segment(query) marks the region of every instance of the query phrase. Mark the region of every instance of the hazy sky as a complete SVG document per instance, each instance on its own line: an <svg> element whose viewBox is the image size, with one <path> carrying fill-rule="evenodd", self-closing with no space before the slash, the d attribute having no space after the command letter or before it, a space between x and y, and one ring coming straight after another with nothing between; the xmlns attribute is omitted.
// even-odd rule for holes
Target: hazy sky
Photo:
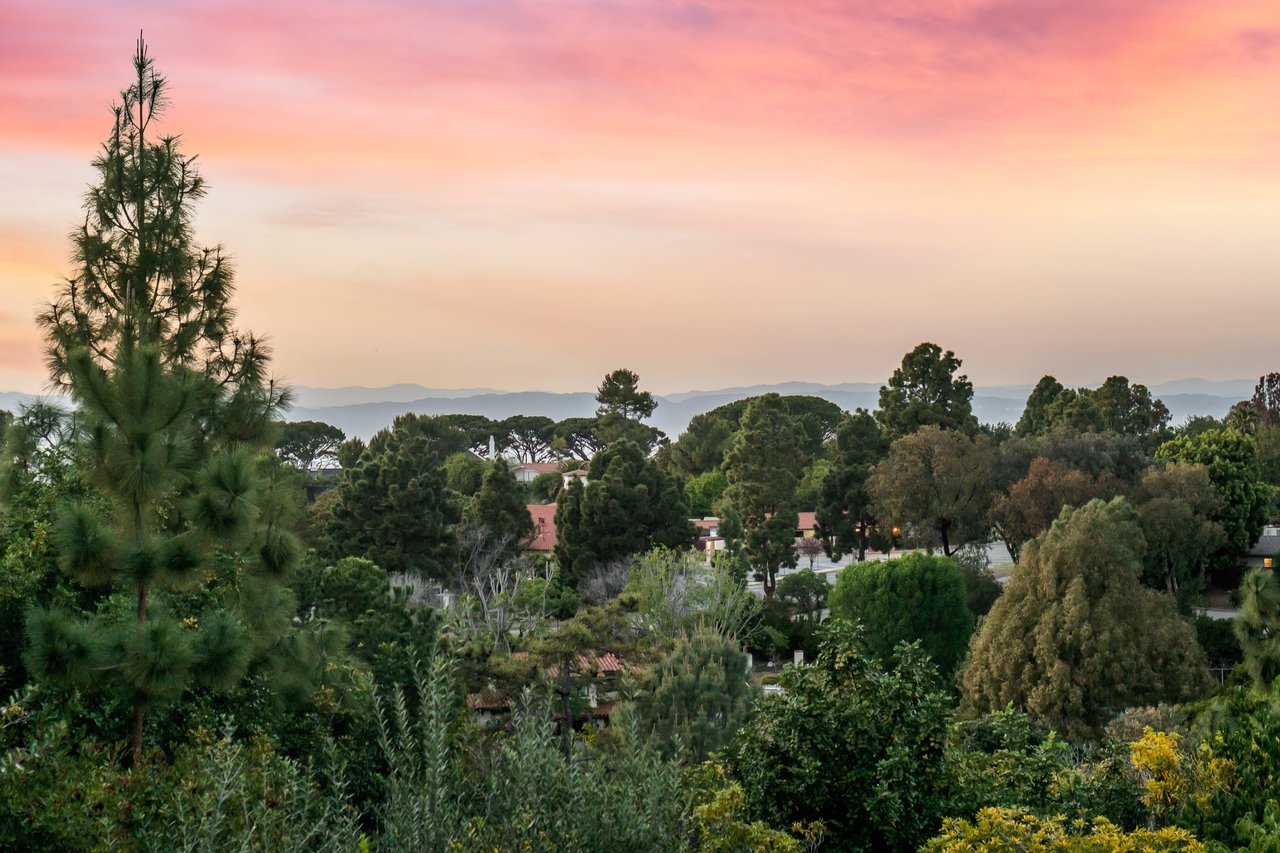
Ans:
<svg viewBox="0 0 1280 853"><path fill-rule="evenodd" d="M591 389L608 369L628 365L656 392L784 380L882 381L909 348L927 338L956 351L976 383L1034 382L1045 371L1079 384L1120 372L1147 384L1184 376L1249 377L1280 368L1280 4L1273 0L782 1L388 0L381 2L93 2L0 0L0 390L37 390L45 381L32 316L63 276L91 160L110 127L109 105L126 82L139 29L170 82L173 105L162 127L198 155L211 189L198 214L201 243L223 243L237 262L241 324L272 337L281 376L308 385L393 383L559 390Z"/></svg>

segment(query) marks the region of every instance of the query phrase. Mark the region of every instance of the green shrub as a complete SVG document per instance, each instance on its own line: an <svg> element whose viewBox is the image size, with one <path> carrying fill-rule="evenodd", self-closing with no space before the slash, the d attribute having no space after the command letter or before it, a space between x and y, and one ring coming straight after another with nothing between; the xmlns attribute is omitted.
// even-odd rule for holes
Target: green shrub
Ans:
<svg viewBox="0 0 1280 853"><path fill-rule="evenodd" d="M898 643L918 641L944 676L953 672L963 657L974 625L974 618L967 607L967 596L963 579L951 559L912 553L900 558L851 564L842 570L828 600L832 617L862 623L866 649L882 659L888 659Z"/></svg>
<svg viewBox="0 0 1280 853"><path fill-rule="evenodd" d="M888 665L865 651L855 625L835 620L824 627L824 639L815 663L785 668L781 681L785 692L763 699L753 720L740 733L726 754L730 773L744 790L748 817L781 828L818 821L826 827L826 841L833 850L914 850L935 830L943 797L944 776L943 751L951 702L937 686L937 672L916 645L901 645Z"/></svg>

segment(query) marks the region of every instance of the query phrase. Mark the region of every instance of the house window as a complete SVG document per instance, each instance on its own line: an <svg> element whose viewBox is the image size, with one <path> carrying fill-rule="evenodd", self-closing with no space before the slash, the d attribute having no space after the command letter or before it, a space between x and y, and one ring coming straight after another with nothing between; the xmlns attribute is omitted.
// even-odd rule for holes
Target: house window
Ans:
<svg viewBox="0 0 1280 853"><path fill-rule="evenodd" d="M1274 568L1274 557L1263 557L1263 567L1269 569Z"/></svg>

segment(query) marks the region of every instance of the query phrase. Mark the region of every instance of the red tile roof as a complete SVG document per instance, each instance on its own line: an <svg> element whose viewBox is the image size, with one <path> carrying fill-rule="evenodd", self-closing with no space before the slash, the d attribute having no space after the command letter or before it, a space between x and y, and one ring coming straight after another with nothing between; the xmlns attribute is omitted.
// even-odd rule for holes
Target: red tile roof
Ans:
<svg viewBox="0 0 1280 853"><path fill-rule="evenodd" d="M797 530L814 530L816 523L816 512L810 511L798 513Z"/></svg>
<svg viewBox="0 0 1280 853"><path fill-rule="evenodd" d="M556 537L555 516L557 505L553 503L527 505L536 532L533 538L524 543L524 547L528 550L538 552L552 552L556 543Z"/></svg>
<svg viewBox="0 0 1280 853"><path fill-rule="evenodd" d="M593 677L599 677L627 672L636 675L642 673L643 669L637 666L628 666L612 653L605 652L600 654L592 655L580 655L576 657L572 665L571 673L587 674ZM546 675L551 678L555 678L559 673L559 666L552 666L547 670Z"/></svg>
<svg viewBox="0 0 1280 853"><path fill-rule="evenodd" d="M558 472L560 463L556 462L534 462L530 463L518 463L511 466L512 470L523 469L530 470L540 474Z"/></svg>

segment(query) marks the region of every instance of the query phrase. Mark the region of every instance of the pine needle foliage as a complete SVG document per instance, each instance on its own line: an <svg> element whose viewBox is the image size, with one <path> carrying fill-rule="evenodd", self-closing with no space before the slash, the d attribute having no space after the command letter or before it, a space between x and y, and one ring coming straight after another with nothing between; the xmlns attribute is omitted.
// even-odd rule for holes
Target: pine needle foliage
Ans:
<svg viewBox="0 0 1280 853"><path fill-rule="evenodd" d="M653 745L667 758L698 764L726 745L746 722L759 696L759 690L749 679L746 656L735 642L725 640L711 630L701 630L681 637L673 649L658 662L646 680L646 692L636 701L641 731L649 732Z"/></svg>
<svg viewBox="0 0 1280 853"><path fill-rule="evenodd" d="M628 559L655 546L680 548L692 545L697 533L688 519L688 501L678 481L661 470L634 441L618 440L591 460L586 486L573 479L559 498L555 519L557 538L555 555L563 578L576 588L599 566Z"/></svg>
<svg viewBox="0 0 1280 853"><path fill-rule="evenodd" d="M1267 693L1280 675L1280 581L1272 569L1254 569L1247 573L1240 587L1241 608L1232 625L1244 656L1244 664L1256 688L1263 693Z"/></svg>
<svg viewBox="0 0 1280 853"><path fill-rule="evenodd" d="M210 596L207 617L180 621L166 612L166 595L206 587L214 577L215 554L236 554L256 606L292 602L277 582L289 574L301 550L289 529L288 491L264 471L272 440L272 418L288 396L265 377L269 353L259 338L233 330L232 271L220 249L197 248L192 239L193 203L204 194L204 181L174 136L156 136L154 125L167 103L167 85L140 39L133 62L135 79L121 94L110 134L94 164L99 179L86 196L84 224L72 235L76 270L40 318L52 381L80 404L73 456L99 499L70 505L54 533L61 568L78 583L130 595L134 618L122 619L107 610L83 620L63 611L38 612L28 622L28 665L44 679L124 693L132 706L132 759L141 761L145 711L196 684L224 687L239 681L255 652L276 644L288 623L277 619L258 622L271 636L251 638L251 618L233 583L222 600Z"/></svg>
<svg viewBox="0 0 1280 853"><path fill-rule="evenodd" d="M65 281L58 296L37 319L48 339L47 360L54 383L69 390L74 382L72 356L83 349L98 368L108 371L121 355L121 345L146 341L157 347L162 363L200 371L222 386L262 380L269 354L258 337L234 331L233 271L221 247L196 247L193 242L194 205L207 190L193 157L182 153L179 137L158 135L155 126L169 103L168 86L140 38L133 61L135 77L112 108L113 126L93 165L99 179L86 193L84 222L72 234L76 273Z"/></svg>
<svg viewBox="0 0 1280 853"><path fill-rule="evenodd" d="M514 557L520 552L520 544L534 537L536 530L529 512L523 489L505 459L499 457L490 464L482 479L480 488L473 499L469 514L470 519L486 528L498 539L507 543L505 550L507 556Z"/></svg>
<svg viewBox="0 0 1280 853"><path fill-rule="evenodd" d="M393 573L402 573L443 581L450 577L456 546L455 528L462 514L454 493L448 488L444 460L465 438L461 432L441 419L409 414L398 417L390 428L376 434L355 465L346 470L338 486L332 517L326 526L333 557L364 557Z"/></svg>

